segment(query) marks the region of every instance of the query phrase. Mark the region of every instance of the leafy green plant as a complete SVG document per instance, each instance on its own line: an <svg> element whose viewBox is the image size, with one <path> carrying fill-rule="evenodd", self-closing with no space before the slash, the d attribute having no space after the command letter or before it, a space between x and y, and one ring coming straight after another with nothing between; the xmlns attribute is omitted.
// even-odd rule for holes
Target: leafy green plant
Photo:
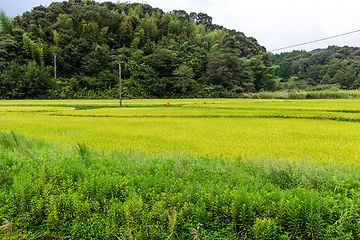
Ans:
<svg viewBox="0 0 360 240"><path fill-rule="evenodd" d="M254 239L278 239L279 234L278 233L278 228L275 221L273 219L269 218L270 219L265 218L263 219L257 218L254 223L253 227L253 231Z"/></svg>

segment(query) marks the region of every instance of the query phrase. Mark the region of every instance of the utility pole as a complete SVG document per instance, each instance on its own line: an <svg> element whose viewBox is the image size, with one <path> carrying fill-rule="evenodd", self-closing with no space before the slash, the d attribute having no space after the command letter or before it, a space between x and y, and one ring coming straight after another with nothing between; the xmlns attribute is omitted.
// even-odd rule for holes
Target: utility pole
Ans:
<svg viewBox="0 0 360 240"><path fill-rule="evenodd" d="M56 58L58 54L54 53L52 53L54 56L54 77L56 81Z"/></svg>
<svg viewBox="0 0 360 240"><path fill-rule="evenodd" d="M115 61L119 64L119 95L120 105L120 109L122 106L122 99L121 84L121 63L125 63L123 62L121 62L119 58L119 61Z"/></svg>

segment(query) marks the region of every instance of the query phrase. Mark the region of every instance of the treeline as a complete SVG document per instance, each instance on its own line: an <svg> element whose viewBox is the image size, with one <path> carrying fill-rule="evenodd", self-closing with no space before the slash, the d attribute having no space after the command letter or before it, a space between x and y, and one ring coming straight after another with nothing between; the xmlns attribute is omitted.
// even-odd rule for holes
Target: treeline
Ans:
<svg viewBox="0 0 360 240"><path fill-rule="evenodd" d="M147 4L133 3L98 3L94 1L69 0L68 2L55 2L47 7L39 6L11 20L4 12L0 12L0 96L4 99L43 98L109 98L118 96L118 60L122 61L122 92L126 98L178 98L201 97L238 97L241 93L277 89L280 81L275 75L265 48L257 43L256 39L246 36L241 32L230 30L212 23L212 18L204 13L188 13L182 10L164 13L161 9L154 8ZM53 54L57 54L57 79L54 78L54 58Z"/></svg>
<svg viewBox="0 0 360 240"><path fill-rule="evenodd" d="M281 79L279 88L286 89L319 90L335 88L346 90L360 89L360 49L357 47L350 47L346 46L342 47L334 46L330 46L326 49L317 49L310 52L304 51L298 51L286 52L279 54L271 55L270 58L273 65L279 65L275 72Z"/></svg>

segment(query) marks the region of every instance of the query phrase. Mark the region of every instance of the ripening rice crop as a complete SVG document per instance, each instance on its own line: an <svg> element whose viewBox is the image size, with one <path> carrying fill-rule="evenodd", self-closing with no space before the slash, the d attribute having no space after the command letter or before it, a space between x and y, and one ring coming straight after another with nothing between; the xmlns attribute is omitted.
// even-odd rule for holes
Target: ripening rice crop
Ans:
<svg viewBox="0 0 360 240"><path fill-rule="evenodd" d="M78 142L84 142L91 147L101 150L126 150L131 149L149 154L163 154L170 155L175 154L205 156L222 156L232 158L241 157L255 157L262 156L292 159L302 159L306 158L315 160L358 161L360 154L358 144L360 140L359 123L328 120L294 119L290 118L232 118L220 117L196 118L190 117L186 118L166 117L124 117L118 118L104 117L55 116L43 114L29 114L24 117L15 113L8 113L1 116L0 129L8 131L13 130L26 136L39 138L65 146L72 146Z"/></svg>
<svg viewBox="0 0 360 240"><path fill-rule="evenodd" d="M168 103L172 106L182 105L184 107L209 108L243 108L256 109L260 108L273 109L314 110L335 111L356 112L360 112L360 99L335 99L313 100L296 100L252 99L153 99L149 100L143 99L134 99L130 100L123 100L123 107L153 107L162 106ZM19 106L78 106L103 107L119 107L119 100L0 100L0 106L8 106L12 105Z"/></svg>
<svg viewBox="0 0 360 240"><path fill-rule="evenodd" d="M65 111L74 110L74 108L72 107L62 107L54 106L56 107L40 106L18 106L14 105L6 106L1 106L0 104L0 112L46 112Z"/></svg>
<svg viewBox="0 0 360 240"><path fill-rule="evenodd" d="M308 109L308 110L279 109L259 108L208 108L204 107L200 108L194 108L178 106L168 107L164 108L160 107L132 108L102 108L74 111L66 111L49 113L53 115L66 116L99 117L253 117L276 118L293 118L316 119L340 119L346 121L360 121L360 113L354 112L325 111Z"/></svg>

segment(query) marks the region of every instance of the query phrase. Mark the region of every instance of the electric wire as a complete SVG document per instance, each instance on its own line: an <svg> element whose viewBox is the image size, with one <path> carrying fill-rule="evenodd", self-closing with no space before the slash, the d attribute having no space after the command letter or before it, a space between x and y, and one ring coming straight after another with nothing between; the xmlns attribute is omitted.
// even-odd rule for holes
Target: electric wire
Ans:
<svg viewBox="0 0 360 240"><path fill-rule="evenodd" d="M291 48L305 45L318 42L330 39L335 38L342 36L343 36L355 33L360 32L360 28L359 30L357 30L341 34L340 34L333 36L324 38L311 41L303 43L293 45L285 47L283 47L275 49L269 50L269 52L281 50Z"/></svg>
<svg viewBox="0 0 360 240"><path fill-rule="evenodd" d="M226 69L222 70L206 71L200 71L191 73L177 74L172 73L164 74L160 74L142 73L138 73L134 74L126 72L121 74L124 75L129 75L146 76L182 76L186 75L201 74L211 73L224 72L230 72L239 71L250 67L241 67L243 68Z"/></svg>
<svg viewBox="0 0 360 240"><path fill-rule="evenodd" d="M290 48L309 44L326 40L355 33L360 32L360 28L359 30L357 30L333 36L315 40L303 43L275 49L269 50L268 52L276 51ZM99 72L92 72L77 68L68 63L59 56L59 62L66 67L77 72L82 73L88 75L93 75ZM290 61L286 61L274 65L280 65L289 64L297 61L301 61L316 60L330 57L332 56L321 56L318 58L313 58L318 54L315 54L307 58L303 58L297 59ZM178 67L185 64L184 63L180 64L168 64L152 65L141 63L143 64L131 63L125 63L128 65L142 66L153 67ZM190 73L188 74L199 74L219 72L225 71L237 71L240 69L249 69L256 66L249 66L236 69L220 70L212 71L201 71ZM139 75L146 75L169 76L173 76L177 74L171 73L165 73L151 74L147 73L145 74L143 73ZM206 64L213 62L220 62L220 60L214 60L212 61L207 61L197 62L201 65ZM125 71L124 75L134 75L131 73L126 73Z"/></svg>
<svg viewBox="0 0 360 240"><path fill-rule="evenodd" d="M323 59L329 58L329 61L332 57L336 57L342 54L349 55L347 54L354 55L354 52L350 53L349 52L341 53L335 53L324 55L318 55L323 52L322 50L322 52L316 53L306 58L301 58L301 56L293 56L296 57L300 57L297 59L289 60L283 59L281 63L273 64L273 66L278 65L285 65L290 64L294 62L301 62L312 61L325 60ZM286 58L287 56L283 57ZM326 49L323 50L326 51ZM288 53L291 54L291 52Z"/></svg>
<svg viewBox="0 0 360 240"><path fill-rule="evenodd" d="M251 69L258 66L248 66L244 67L229 69L222 70L206 71L199 71L185 74L165 73L137 73L135 74L127 72L123 72L122 75L131 75L152 76L173 76L180 75L203 74L209 73L224 72L229 72L242 70ZM59 63L70 69L75 71L79 73L82 73L86 75L93 75L98 73L100 72L91 72L78 68L75 67L68 63L60 57L58 55ZM185 63L181 64L160 65L149 65L144 63L140 64L134 63L125 63L125 67L127 65L143 66L147 67L160 66L177 66L186 65ZM206 61L200 62L201 65L204 64L216 62L222 62L219 60L215 60L211 61Z"/></svg>
<svg viewBox="0 0 360 240"><path fill-rule="evenodd" d="M246 66L244 67L236 68L223 70L203 71L199 71L185 74L163 73L149 73L139 72L137 73L123 72L122 75L126 75L153 76L170 76L183 75L202 74L222 72L233 72L243 70L249 70L257 67L259 66ZM335 54L330 55L326 55L317 57L318 53L315 54L306 58L302 58L291 60L286 60L282 62L277 64L273 64L273 66L280 65L284 65L291 64L294 62L303 62L312 61L323 60L327 58L331 58L335 56ZM63 64L70 69L71 69L77 72L82 73L86 75L93 75L98 73L100 72L91 72L80 69L75 67L63 60L63 59L59 58L61 63ZM176 66L187 65L185 64L179 64L173 65L175 64L165 65L148 65L144 63L140 64L132 63L125 63L125 66L128 65L142 66L146 67L159 66ZM212 62L220 62L219 60L216 60L212 61L205 61L199 63L201 64ZM354 53L349 53L352 54Z"/></svg>
<svg viewBox="0 0 360 240"><path fill-rule="evenodd" d="M92 72L88 71L78 68L75 67L68 63L64 60L58 55L59 62L64 66L69 68L70 69L80 73L82 73L86 75L93 75L99 73L97 72Z"/></svg>

